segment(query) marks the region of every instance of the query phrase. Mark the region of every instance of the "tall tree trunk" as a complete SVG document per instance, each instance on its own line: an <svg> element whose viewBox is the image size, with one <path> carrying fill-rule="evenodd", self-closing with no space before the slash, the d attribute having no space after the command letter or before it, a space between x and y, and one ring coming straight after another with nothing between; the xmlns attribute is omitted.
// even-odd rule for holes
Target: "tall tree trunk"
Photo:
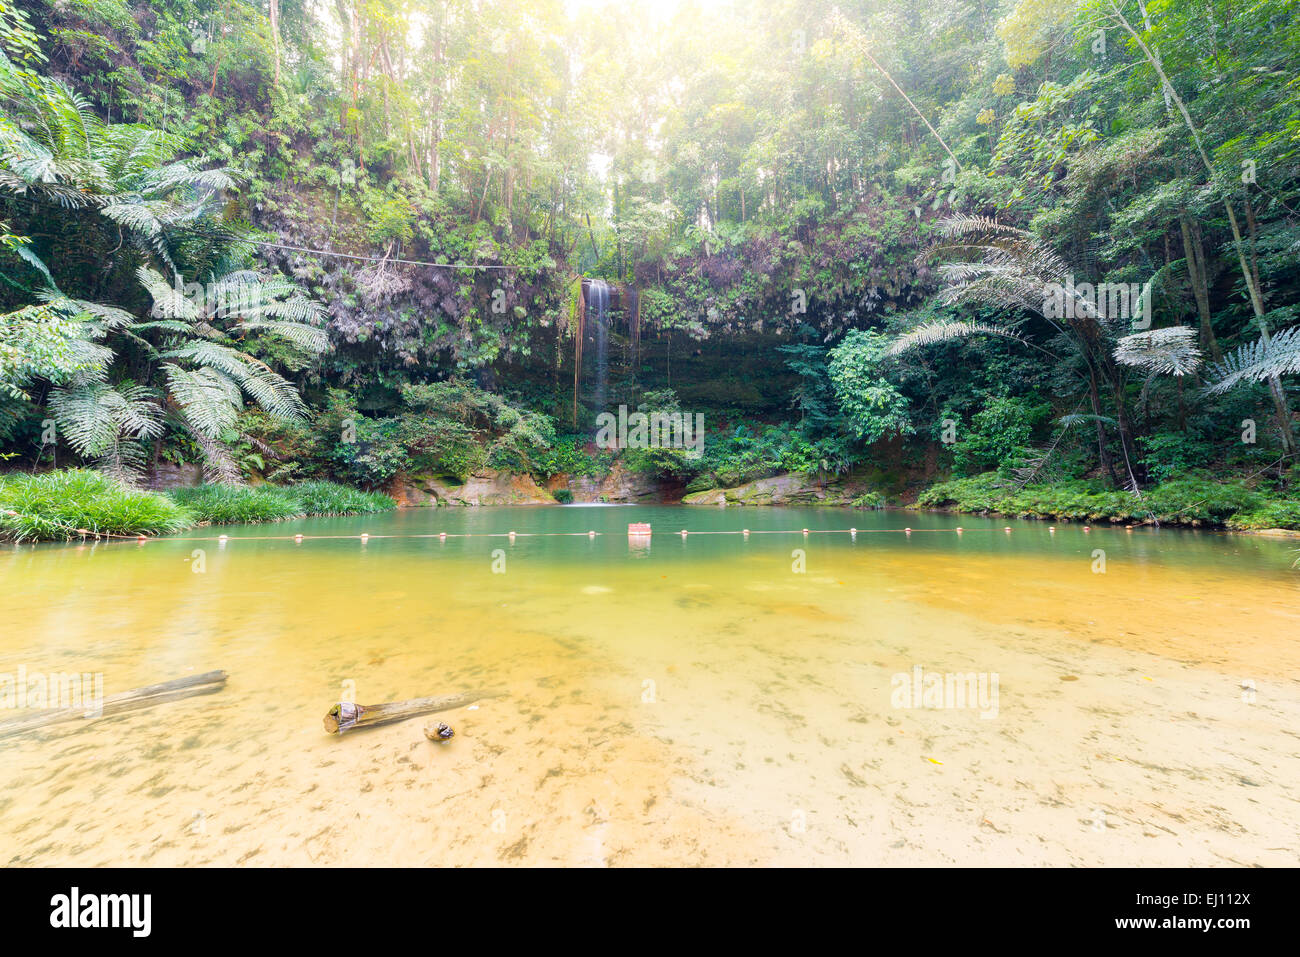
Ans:
<svg viewBox="0 0 1300 957"><path fill-rule="evenodd" d="M1192 225L1186 215L1180 217L1180 228L1189 275L1199 317L1200 340L1202 349L1210 353L1216 362L1222 361L1222 353L1212 326L1212 317L1210 309L1204 249L1199 232L1194 234Z"/></svg>
<svg viewBox="0 0 1300 957"><path fill-rule="evenodd" d="M1104 426L1101 420L1102 415L1096 369L1088 360L1088 376L1089 398L1093 412L1097 435L1099 458L1102 466L1108 473L1114 485L1120 485L1119 478L1114 466L1112 458L1107 447Z"/></svg>
<svg viewBox="0 0 1300 957"><path fill-rule="evenodd" d="M279 17L279 0L269 0L269 15L274 54L274 86L279 87L281 80L281 63Z"/></svg>

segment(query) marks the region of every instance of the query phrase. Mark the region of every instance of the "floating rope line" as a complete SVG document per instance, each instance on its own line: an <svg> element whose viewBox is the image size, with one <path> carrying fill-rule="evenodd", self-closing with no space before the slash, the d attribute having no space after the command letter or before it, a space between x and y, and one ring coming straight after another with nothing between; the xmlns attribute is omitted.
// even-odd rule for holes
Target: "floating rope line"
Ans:
<svg viewBox="0 0 1300 957"><path fill-rule="evenodd" d="M598 532L594 530L569 532L519 532L465 533L445 532L382 534L368 533L325 535L298 533L283 535L148 536L144 535L122 535L78 529L83 538L107 538L143 543L147 541L170 542L279 542L290 541L296 544L308 541L333 540L355 540L365 543L371 540L432 539L443 541L454 539L489 538L579 537L591 539L622 534L615 532ZM694 535L735 535L747 537L752 534L781 535L831 535L940 533L991 532L996 528L969 529L956 528L818 529L758 529L661 532L661 537L665 535L688 537ZM636 542L650 539L651 535L632 533L628 537Z"/></svg>
<svg viewBox="0 0 1300 957"><path fill-rule="evenodd" d="M306 541L333 540L355 540L365 544L370 540L437 539L505 538L512 541L517 538L550 537L584 537L590 539L622 534L617 532L598 532L594 530L570 532L490 532L467 533L445 532L385 534L317 535L307 534L236 536L223 534L214 536L151 536L143 534L118 534L63 526L83 539L129 541L141 545L147 542L280 542L289 541L299 544ZM690 536L709 535L719 536L738 535L747 538L751 535L831 535L846 534L855 539L860 534L935 534L950 533L960 537L967 532L998 532L998 527L968 528L958 526L954 528L801 529L681 530L676 532L662 531L659 535L686 538ZM1220 528L1196 528L1198 534L1237 534L1235 530ZM635 532L627 535L630 541L644 543L651 539L651 534ZM1146 525L1111 526L1130 532ZM1045 530L1053 537L1057 531L1057 525L1050 525ZM1084 534L1092 531L1092 525L1077 525ZM1000 530L1009 535L1014 531L1012 526L1003 526ZM23 544L45 544L41 542L11 542L16 546Z"/></svg>

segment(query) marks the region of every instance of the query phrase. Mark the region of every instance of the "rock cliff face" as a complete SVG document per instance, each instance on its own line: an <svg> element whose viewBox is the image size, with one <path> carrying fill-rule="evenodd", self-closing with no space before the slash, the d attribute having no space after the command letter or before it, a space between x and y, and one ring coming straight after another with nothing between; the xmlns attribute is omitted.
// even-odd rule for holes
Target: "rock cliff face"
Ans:
<svg viewBox="0 0 1300 957"><path fill-rule="evenodd" d="M456 484L448 478L428 475L398 476L385 491L402 507L427 506L534 505L555 503L554 496L529 476L486 469L471 475L463 484Z"/></svg>
<svg viewBox="0 0 1300 957"><path fill-rule="evenodd" d="M871 490L869 485L840 477L824 479L794 474L786 474L756 480L734 488L708 490L685 495L680 502L685 505L740 506L769 506L850 505L857 497Z"/></svg>
<svg viewBox="0 0 1300 957"><path fill-rule="evenodd" d="M566 488L572 490L574 502L604 502L616 504L669 504L679 502L684 490L680 483L666 483L653 477L630 471L619 460L608 475L598 479L584 476L575 477L571 480L566 476L556 476L550 483L551 489Z"/></svg>
<svg viewBox="0 0 1300 957"><path fill-rule="evenodd" d="M791 474L769 477L728 489L716 489L683 495L683 486L630 471L620 462L604 477L555 475L542 486L530 476L485 469L472 475L461 485L446 477L423 475L398 476L385 491L403 507L441 506L556 505L555 492L568 489L575 503L604 502L614 504L673 504L727 506L770 506L849 505L874 486L845 477L820 478Z"/></svg>
<svg viewBox="0 0 1300 957"><path fill-rule="evenodd" d="M445 506L528 505L556 504L555 492L568 489L572 494L572 501L577 503L602 502L617 504L675 503L681 499L681 484L665 483L627 469L617 462L610 473L602 477L555 475L542 486L530 476L485 469L472 475L461 485L444 476L418 475L398 476L385 491L402 507Z"/></svg>

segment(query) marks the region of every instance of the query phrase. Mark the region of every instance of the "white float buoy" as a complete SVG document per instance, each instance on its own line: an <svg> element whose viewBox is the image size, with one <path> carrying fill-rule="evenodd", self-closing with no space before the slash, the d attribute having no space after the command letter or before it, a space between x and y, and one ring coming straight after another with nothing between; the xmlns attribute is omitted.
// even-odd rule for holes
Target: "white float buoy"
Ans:
<svg viewBox="0 0 1300 957"><path fill-rule="evenodd" d="M589 538L593 539L596 535L595 531L593 530L589 530L587 534Z"/></svg>
<svg viewBox="0 0 1300 957"><path fill-rule="evenodd" d="M445 542L448 534L444 531L439 533L439 538L440 542Z"/></svg>
<svg viewBox="0 0 1300 957"><path fill-rule="evenodd" d="M293 537L295 542L300 544L303 540L303 534L297 534Z"/></svg>
<svg viewBox="0 0 1300 957"><path fill-rule="evenodd" d="M686 538L688 534L687 530L683 529L680 533L681 537L685 539Z"/></svg>

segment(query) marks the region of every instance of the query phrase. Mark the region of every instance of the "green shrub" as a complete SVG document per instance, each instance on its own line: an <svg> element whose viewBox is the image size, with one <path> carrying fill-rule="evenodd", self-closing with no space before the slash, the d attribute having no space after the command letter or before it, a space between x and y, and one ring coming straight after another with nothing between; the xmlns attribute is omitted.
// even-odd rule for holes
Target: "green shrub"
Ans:
<svg viewBox="0 0 1300 957"><path fill-rule="evenodd" d="M1237 482L1227 482L1198 477L1188 477L1158 485L1146 494L1148 505L1160 520L1172 522L1205 521L1220 524L1235 513L1256 508L1262 503L1262 497Z"/></svg>
<svg viewBox="0 0 1300 957"><path fill-rule="evenodd" d="M1048 404L1033 406L1023 398L995 397L980 411L973 416L970 426L959 434L958 440L952 447L954 469L961 475L975 475L990 469L1005 469L1021 464L1030 453L1027 448L1035 427L1043 421L1051 410Z"/></svg>
<svg viewBox="0 0 1300 957"><path fill-rule="evenodd" d="M942 483L923 492L916 501L919 507L950 507L963 512L993 512L1027 518L1055 518L1092 521L1145 521L1152 518L1165 523L1198 523L1223 524L1234 514L1259 507L1264 497L1237 482L1221 482L1198 476L1163 483L1136 496L1124 491L1106 488L1094 480L1079 480L1017 488L1011 480L992 472Z"/></svg>
<svg viewBox="0 0 1300 957"><path fill-rule="evenodd" d="M373 488L385 485L399 473L412 467L412 458L408 451L410 436L402 433L399 421L394 419L373 420L358 414L355 419L345 420L345 429L327 453L333 472L364 488Z"/></svg>
<svg viewBox="0 0 1300 957"><path fill-rule="evenodd" d="M586 436L568 435L557 438L550 448L535 456L535 475L545 479L558 474L593 477L606 474L614 456L612 452L602 451L592 454L585 449Z"/></svg>
<svg viewBox="0 0 1300 957"><path fill-rule="evenodd" d="M1193 469L1201 467L1210 462L1214 453L1213 446L1190 436L1184 432L1171 433L1159 433L1143 438L1140 443L1144 454L1140 460L1152 479L1158 482L1165 482L1177 475L1185 475Z"/></svg>
<svg viewBox="0 0 1300 957"><path fill-rule="evenodd" d="M573 500L573 494L571 490L566 488L554 489L553 496L556 501L561 504L570 504Z"/></svg>
<svg viewBox="0 0 1300 957"><path fill-rule="evenodd" d="M212 524L236 524L277 521L303 517L305 512L300 502L285 489L267 485L252 487L217 485L203 485L198 487L174 489L168 493L172 499L189 511L197 521Z"/></svg>
<svg viewBox="0 0 1300 957"><path fill-rule="evenodd" d="M872 508L876 509L883 508L886 503L884 495L878 491L871 490L858 496L850 503L853 508Z"/></svg>
<svg viewBox="0 0 1300 957"><path fill-rule="evenodd" d="M76 537L79 529L101 534L124 535L173 533L191 527L194 521L189 513L164 495L130 488L100 473L77 468L34 475L14 473L0 477L0 538L12 541L60 540Z"/></svg>
<svg viewBox="0 0 1300 957"><path fill-rule="evenodd" d="M1229 517L1225 523L1229 528L1246 530L1275 528L1294 529L1300 530L1300 500L1275 500L1267 502L1252 509L1240 512Z"/></svg>

